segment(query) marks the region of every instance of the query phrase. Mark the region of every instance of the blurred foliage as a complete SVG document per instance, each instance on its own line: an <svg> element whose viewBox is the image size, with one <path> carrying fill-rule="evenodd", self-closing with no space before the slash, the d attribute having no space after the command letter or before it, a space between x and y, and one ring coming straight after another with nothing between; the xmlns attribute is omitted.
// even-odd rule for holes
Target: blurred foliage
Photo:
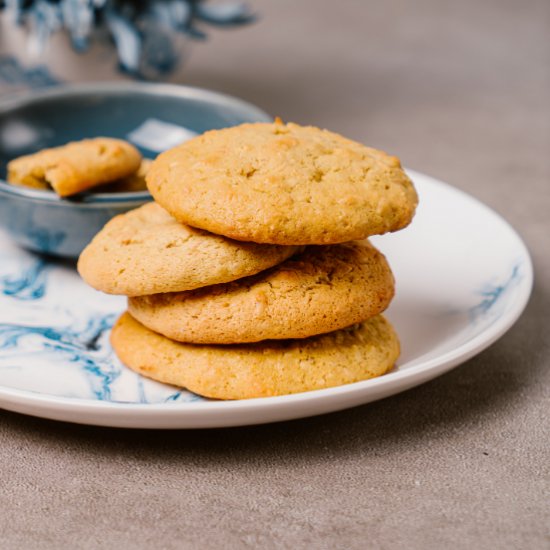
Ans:
<svg viewBox="0 0 550 550"><path fill-rule="evenodd" d="M252 22L256 18L244 2L209 3L202 0L0 0L0 8L7 12L17 24L29 29L31 43L35 50L42 51L52 34L65 31L69 36L73 47L77 52L85 52L94 40L111 41L115 46L121 70L137 77L154 78L173 72L179 60L179 50L175 43L182 35L198 41L206 38L205 26L231 27Z"/></svg>

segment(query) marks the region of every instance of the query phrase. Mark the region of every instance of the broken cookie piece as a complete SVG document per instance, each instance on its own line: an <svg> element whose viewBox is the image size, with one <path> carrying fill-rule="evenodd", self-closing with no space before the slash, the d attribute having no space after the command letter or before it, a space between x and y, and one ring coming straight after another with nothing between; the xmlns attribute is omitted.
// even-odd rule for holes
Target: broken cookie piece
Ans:
<svg viewBox="0 0 550 550"><path fill-rule="evenodd" d="M9 183L42 189L52 189L63 198L103 184L131 176L139 170L142 160L140 152L132 145L119 139L100 137L70 143L66 145L41 151L33 154L20 157L8 163L8 172L7 179Z"/></svg>

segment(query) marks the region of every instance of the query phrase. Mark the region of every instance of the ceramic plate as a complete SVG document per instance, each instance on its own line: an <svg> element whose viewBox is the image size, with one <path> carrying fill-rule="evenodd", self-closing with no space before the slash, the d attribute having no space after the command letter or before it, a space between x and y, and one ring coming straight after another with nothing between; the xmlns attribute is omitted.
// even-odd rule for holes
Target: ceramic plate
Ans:
<svg viewBox="0 0 550 550"><path fill-rule="evenodd" d="M394 370L380 378L338 387L287 396L236 401L214 401L142 378L120 364L109 346L109 328L125 307L125 299L101 294L86 286L79 278L72 264L47 261L18 248L5 235L0 235L0 407L46 418L96 425L141 428L191 428L248 425L304 417L339 410L380 399L413 387L440 375L483 350L505 333L523 311L531 291L533 277L530 257L522 241L506 221L475 199L448 185L423 175L410 172L420 195L420 205L413 223L404 231L372 239L388 257L397 281L397 294L386 315L399 332L403 354Z"/></svg>

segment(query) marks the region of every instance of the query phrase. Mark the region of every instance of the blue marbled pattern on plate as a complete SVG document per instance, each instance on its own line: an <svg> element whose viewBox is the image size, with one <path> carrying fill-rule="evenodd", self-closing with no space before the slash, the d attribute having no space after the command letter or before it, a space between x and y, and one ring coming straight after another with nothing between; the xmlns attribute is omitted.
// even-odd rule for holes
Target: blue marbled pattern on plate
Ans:
<svg viewBox="0 0 550 550"><path fill-rule="evenodd" d="M503 280L493 280L486 283L477 293L480 301L470 308L468 312L471 322L475 323L481 319L486 319L488 315L497 316L502 313L501 308L504 303L503 298L515 287L521 282L523 276L522 265L519 261L512 266L508 275Z"/></svg>
<svg viewBox="0 0 550 550"><path fill-rule="evenodd" d="M118 315L125 309L125 299L96 292L83 283L70 262L47 260L16 247L4 234L0 232L0 386L20 389L58 396L115 402L136 403L186 402L203 400L195 394L145 379L121 365L108 342L110 329Z"/></svg>
<svg viewBox="0 0 550 550"><path fill-rule="evenodd" d="M5 296L10 296L19 300L37 300L43 297L46 291L46 274L50 264L44 260L38 258L31 262L30 266L23 269L18 273L11 275L0 276L0 292Z"/></svg>

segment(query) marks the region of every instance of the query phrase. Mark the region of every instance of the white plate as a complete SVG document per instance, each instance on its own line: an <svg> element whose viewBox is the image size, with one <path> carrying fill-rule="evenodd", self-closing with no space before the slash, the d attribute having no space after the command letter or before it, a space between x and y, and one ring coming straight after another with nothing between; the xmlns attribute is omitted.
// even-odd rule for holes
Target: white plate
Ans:
<svg viewBox="0 0 550 550"><path fill-rule="evenodd" d="M529 299L533 278L531 261L525 245L506 221L475 199L445 184L423 175L410 172L420 195L420 206L411 227L395 234L376 237L373 241L388 257L397 281L397 294L387 314L399 333L402 344L402 355L395 370L379 378L329 389L285 396L237 401L209 401L193 394L147 380L124 368L115 357L108 342L109 327L125 305L125 298L102 295L83 284L71 265L46 262L16 247L0 234L0 407L46 418L96 425L141 428L191 428L248 425L304 417L339 410L380 399L408 389L438 376L483 350L501 336L519 317Z"/></svg>

